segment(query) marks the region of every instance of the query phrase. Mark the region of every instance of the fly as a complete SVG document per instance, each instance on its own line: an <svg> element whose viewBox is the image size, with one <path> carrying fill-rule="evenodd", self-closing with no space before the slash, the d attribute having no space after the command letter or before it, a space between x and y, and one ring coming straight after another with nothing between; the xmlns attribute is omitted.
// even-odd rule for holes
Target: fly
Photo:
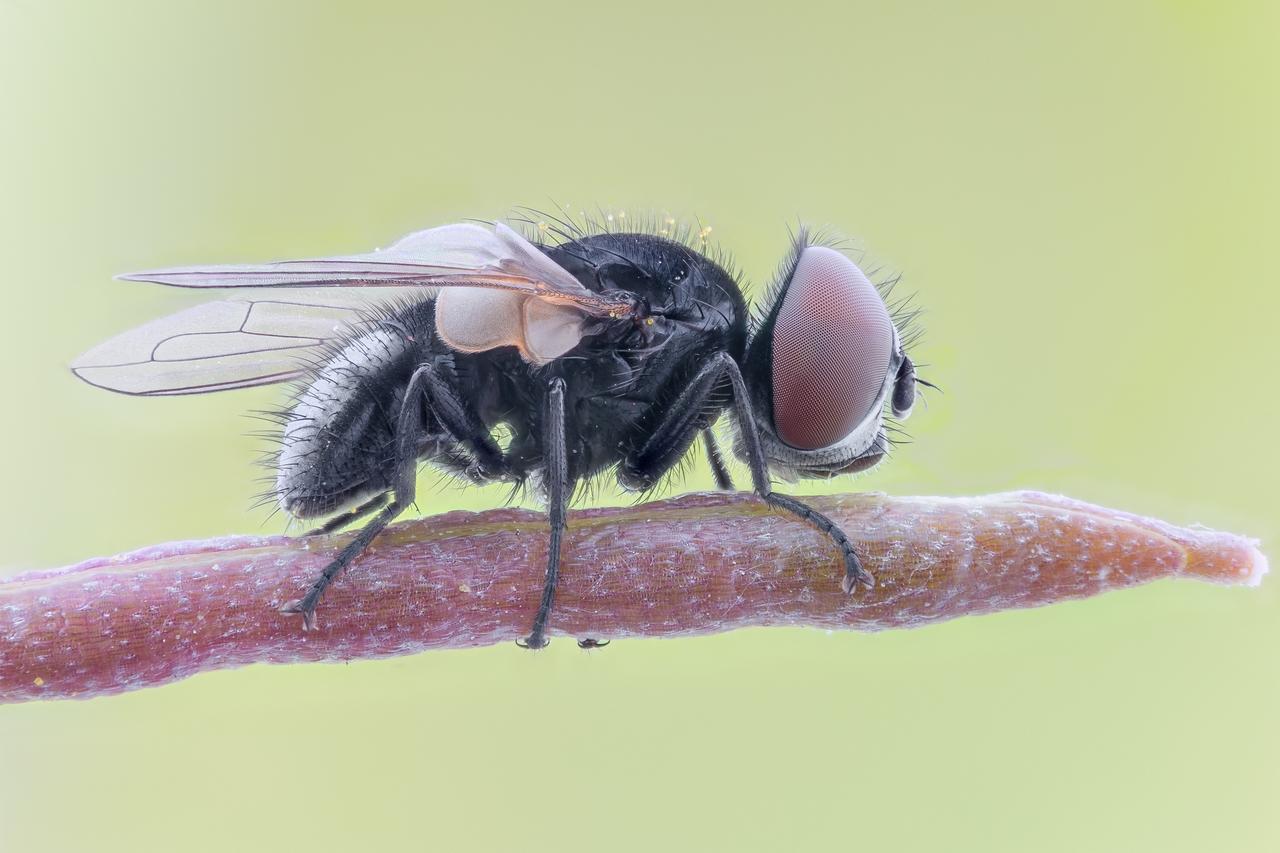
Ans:
<svg viewBox="0 0 1280 853"><path fill-rule="evenodd" d="M624 488L645 493L659 484L701 436L718 487L734 488L711 429L728 412L736 429L734 451L749 467L753 490L772 507L799 517L825 534L842 556L844 592L874 585L847 533L806 503L773 490L772 478L828 478L871 468L889 451L884 414L905 419L914 403L917 378L899 329L880 291L847 255L798 234L761 311L752 318L735 275L691 243L658 233L555 233L542 227L532 242L507 226L466 223L423 230L372 253L251 265L204 265L126 274L121 279L228 291L224 297L151 322L92 348L71 366L76 376L100 388L140 396L186 395L296 380L294 399L278 418L281 428L273 498L298 519L328 519L311 533L329 533L364 519L358 534L283 612L301 616L304 630L316 627L316 609L326 589L414 499L418 464L427 460L473 482L531 484L547 503L550 540L542 597L524 647L544 648L555 595L568 507L579 484L611 470ZM504 448L494 437L499 429L510 438Z"/></svg>

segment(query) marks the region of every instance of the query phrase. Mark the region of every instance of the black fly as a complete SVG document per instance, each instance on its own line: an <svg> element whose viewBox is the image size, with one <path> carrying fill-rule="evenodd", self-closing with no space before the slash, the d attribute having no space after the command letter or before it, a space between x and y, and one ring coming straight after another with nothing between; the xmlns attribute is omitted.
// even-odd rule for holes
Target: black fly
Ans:
<svg viewBox="0 0 1280 853"><path fill-rule="evenodd" d="M551 541L540 607L523 646L543 648L555 593L567 508L579 484L612 467L623 487L644 492L655 487L701 436L719 487L733 488L711 431L719 415L731 410L736 428L735 453L749 465L754 492L775 508L795 514L826 534L843 555L845 592L873 584L847 535L820 512L772 488L771 471L786 477L828 477L869 469L888 452L883 412L905 418L913 404L917 379L898 329L879 291L846 255L799 236L762 313L752 322L735 276L684 241L650 233L582 233L535 244L503 225L457 224L417 232L376 253L245 266L199 266L130 274L121 278L187 287L229 289L232 295L141 326L90 350L72 366L77 376L96 386L134 395L181 395L301 379L291 407L280 415L282 444L275 462L275 501L297 519L330 518L314 532L327 533L368 518L358 534L284 612L300 614L309 629L324 590L414 498L418 463L429 460L470 481L531 484L548 504ZM493 431L505 427L510 441L500 447Z"/></svg>

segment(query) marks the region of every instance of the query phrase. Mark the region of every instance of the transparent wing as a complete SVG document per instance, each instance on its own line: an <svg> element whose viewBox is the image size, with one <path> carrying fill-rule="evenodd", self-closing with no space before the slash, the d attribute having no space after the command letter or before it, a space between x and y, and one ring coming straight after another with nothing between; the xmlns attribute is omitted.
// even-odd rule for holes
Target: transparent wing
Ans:
<svg viewBox="0 0 1280 853"><path fill-rule="evenodd" d="M260 289L249 296L200 305L126 332L85 353L71 366L76 375L93 385L122 393L151 396L204 393L281 382L297 377L321 345L360 324L363 310L395 298L436 296L436 324L440 339L461 352L479 352L501 346L515 346L526 360L542 365L568 352L582 339L586 316L636 317L637 303L628 293L595 293L506 225L455 224L412 233L388 248L372 253L251 265L215 265L172 268L126 274L119 278L193 288Z"/></svg>
<svg viewBox="0 0 1280 853"><path fill-rule="evenodd" d="M85 353L70 366L73 372L87 383L117 392L145 396L196 394L276 383L296 378L324 343L360 324L362 303L354 300L312 301L297 298L306 291L205 303L156 320L122 334Z"/></svg>
<svg viewBox="0 0 1280 853"><path fill-rule="evenodd" d="M364 254L284 261L257 265L223 265L180 267L124 274L119 278L184 287L209 288L270 287L341 288L419 286L442 287L468 287L514 291L552 303L565 304L592 316L626 316L634 312L635 302L617 293L597 293L584 288L574 277L509 227L500 223L491 229L477 224L454 224L412 233L386 249Z"/></svg>

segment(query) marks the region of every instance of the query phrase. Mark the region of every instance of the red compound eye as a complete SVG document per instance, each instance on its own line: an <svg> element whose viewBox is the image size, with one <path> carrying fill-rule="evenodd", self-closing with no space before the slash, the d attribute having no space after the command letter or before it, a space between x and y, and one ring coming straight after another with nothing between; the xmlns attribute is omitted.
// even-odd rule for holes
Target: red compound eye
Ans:
<svg viewBox="0 0 1280 853"><path fill-rule="evenodd" d="M817 450L842 441L867 417L883 389L891 359L894 333L892 321L875 287L855 264L841 253L825 247L813 246L803 249L776 318L772 338L772 378L774 426L780 439L799 450Z"/></svg>

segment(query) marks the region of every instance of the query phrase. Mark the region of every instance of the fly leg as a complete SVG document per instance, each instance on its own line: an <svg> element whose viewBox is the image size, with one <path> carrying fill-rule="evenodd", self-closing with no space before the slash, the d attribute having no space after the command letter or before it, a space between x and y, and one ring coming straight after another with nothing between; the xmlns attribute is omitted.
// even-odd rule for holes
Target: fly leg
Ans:
<svg viewBox="0 0 1280 853"><path fill-rule="evenodd" d="M427 365L415 371L404 396L397 422L394 500L378 512L310 585L302 598L288 602L280 609L283 614L302 614L304 631L316 628L315 610L326 588L351 562L363 552L377 535L407 507L413 503L416 489L416 438L421 429L418 407L432 369Z"/></svg>
<svg viewBox="0 0 1280 853"><path fill-rule="evenodd" d="M707 426L702 431L702 436L705 444L708 461L719 490L734 490L734 484L731 476L726 467L711 428Z"/></svg>
<svg viewBox="0 0 1280 853"><path fill-rule="evenodd" d="M725 382L725 365L737 366L728 355L716 355L688 381L672 403L664 407L659 419L643 445L623 459L618 468L618 479L624 487L637 491L648 491L682 459L700 432L703 436L713 471L721 488L732 486L712 434L706 424L707 407L718 388Z"/></svg>
<svg viewBox="0 0 1280 853"><path fill-rule="evenodd" d="M419 409L424 396L442 428L450 437L470 450L486 471L501 471L505 465L502 452L485 430L470 428L479 421L459 400L449 383L430 365L422 365L412 375L400 407L396 428L394 499L389 504L378 509L386 499L385 494L330 522L320 529L326 532L335 523L346 523L378 510L376 514L325 568L310 585L302 598L287 603L281 607L281 613L302 615L304 630L316 628L315 610L325 590L342 571L363 552L385 527L414 502L416 494L417 457L418 440L423 430Z"/></svg>
<svg viewBox="0 0 1280 853"><path fill-rule="evenodd" d="M489 430L481 421L474 408L466 403L446 374L431 365L419 369L427 371L424 388L431 411L447 435L461 446L472 458L466 474L476 483L485 483L501 479L506 475L508 467L506 457Z"/></svg>
<svg viewBox="0 0 1280 853"><path fill-rule="evenodd" d="M531 632L523 641L517 641L522 647L533 649L544 648L549 642L544 633L554 599L561 560L562 540L566 526L567 506L572 490L567 465L564 400L565 383L560 377L552 379L549 396L549 408L547 421L545 454L547 473L550 536L546 571L542 596Z"/></svg>
<svg viewBox="0 0 1280 853"><path fill-rule="evenodd" d="M375 496L359 506L334 518L311 530L307 531L304 535L309 537L330 534L370 514L385 505L390 498L385 492Z"/></svg>
<svg viewBox="0 0 1280 853"><path fill-rule="evenodd" d="M845 572L841 588L850 595L860 586L870 589L874 586L874 578L863 566L846 534L826 516L793 497L773 492L767 462L764 456L753 414L749 395L737 364L728 355L720 354L719 358L732 384L735 413L746 448L755 491L770 505L790 512L826 534L841 550L844 560Z"/></svg>
<svg viewBox="0 0 1280 853"><path fill-rule="evenodd" d="M769 505L796 515L827 535L841 550L845 566L842 588L851 594L857 586L872 587L875 581L863 566L848 538L840 528L826 516L794 498L773 491L767 462L763 453L753 417L749 395L736 362L726 353L718 353L688 383L671 405L644 446L623 461L619 468L619 478L627 488L649 489L686 453L700 427L699 418L705 405L722 382L727 379L733 391L733 405L750 465L754 490Z"/></svg>

